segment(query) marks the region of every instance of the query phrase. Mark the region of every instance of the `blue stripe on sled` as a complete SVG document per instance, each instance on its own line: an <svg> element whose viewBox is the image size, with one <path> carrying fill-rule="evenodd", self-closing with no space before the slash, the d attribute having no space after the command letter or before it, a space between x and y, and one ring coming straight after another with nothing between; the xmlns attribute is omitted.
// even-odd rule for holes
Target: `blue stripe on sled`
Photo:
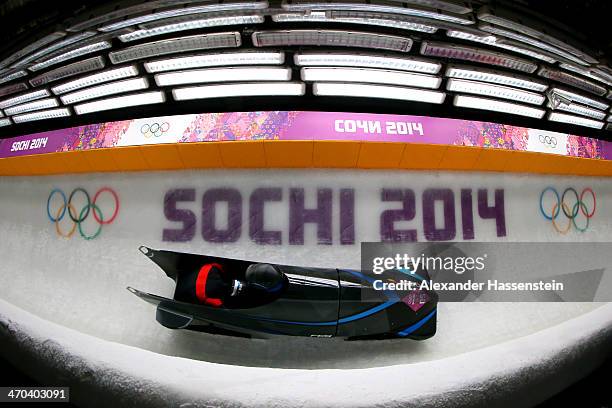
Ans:
<svg viewBox="0 0 612 408"><path fill-rule="evenodd" d="M412 325L397 333L398 335L403 337L407 336L420 328L426 323L436 314L437 310L438 309L435 309L418 322Z"/></svg>
<svg viewBox="0 0 612 408"><path fill-rule="evenodd" d="M291 324L310 326L329 326L333 325L346 323L364 318L371 315L376 313L389 307L396 303L396 301L389 301L382 304L373 307L363 312L350 316L340 319L336 322L337 321L323 322L301 322L293 321L262 318L257 317L256 319L261 320L278 323Z"/></svg>
<svg viewBox="0 0 612 408"><path fill-rule="evenodd" d="M360 313L347 317L339 319L338 322L340 324L345 323L364 318L385 309L391 306L397 302L395 301L389 301L379 305Z"/></svg>

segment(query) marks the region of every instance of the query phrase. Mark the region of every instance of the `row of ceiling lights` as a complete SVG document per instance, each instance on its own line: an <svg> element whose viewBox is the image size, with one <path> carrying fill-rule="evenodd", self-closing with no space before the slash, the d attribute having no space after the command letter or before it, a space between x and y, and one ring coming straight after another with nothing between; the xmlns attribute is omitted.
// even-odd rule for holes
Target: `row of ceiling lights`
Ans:
<svg viewBox="0 0 612 408"><path fill-rule="evenodd" d="M443 66L437 61L397 55L411 51L413 39L405 36L353 31L303 30L257 31L251 35L255 47L324 46L370 48L397 52L393 55L347 52L297 52L293 63L302 67L301 80L313 83L314 95L374 97L442 103L447 95L438 90L442 79L437 75ZM291 82L290 68L280 67L285 61L283 51L238 51L185 56L144 62L146 71L153 74L158 87L203 83L215 84L171 89L174 100L217 97L259 95L304 95L304 82ZM173 9L105 22L97 28L101 35L89 31L64 38L36 51L20 52L0 62L0 66L11 66L4 74L4 81L14 81L18 72L28 75L23 67L35 73L71 59L111 48L109 33L125 42L194 28L194 24L204 26L246 23L263 22L263 15L245 15L245 11L267 10L268 2L233 2ZM445 73L448 78L446 90L456 93L453 101L455 106L489 110L540 118L547 112L539 107L548 99L549 120L599 128L603 127L609 105L595 97L549 85L542 81L501 71L449 65ZM122 66L104 71L105 59L98 56L49 70L30 79L30 84L36 88L65 78L98 70L98 72L45 89L20 94L0 101L0 107L16 123L71 115L51 94L58 95L64 105L73 105L77 114L164 101L164 93L160 91L139 93L81 103L88 100L150 88L147 79L139 76L137 66ZM611 95L605 86L612 82L612 78L602 66L592 67L597 61L587 53L563 42L550 40L543 32L535 36L526 28L501 20L487 9L481 9L478 18L513 29L517 42L527 35L531 43L545 49L538 59L550 62L552 54L562 70L538 65L535 61L481 48L424 40L419 53L425 56L470 61L533 74L600 96ZM506 48L516 53L518 48L511 42L482 34L491 24L481 26L478 34L463 27L474 23L470 8L438 0L417 0L421 3L434 3L438 10L376 3L321 3L301 2L283 3L283 13L273 13L273 21L282 21L287 15L335 19L331 12L345 12L341 18L364 19L382 25L381 14L392 23L395 15L409 15L419 31L445 29L447 36ZM238 31L195 35L144 43L109 52L108 57L113 64L134 62L170 54L242 46L242 38ZM21 91L29 88L23 82L0 88L0 94ZM525 48L523 54L535 58L533 49ZM1 118L0 125L12 123L8 118ZM137 24L137 30L120 31Z"/></svg>

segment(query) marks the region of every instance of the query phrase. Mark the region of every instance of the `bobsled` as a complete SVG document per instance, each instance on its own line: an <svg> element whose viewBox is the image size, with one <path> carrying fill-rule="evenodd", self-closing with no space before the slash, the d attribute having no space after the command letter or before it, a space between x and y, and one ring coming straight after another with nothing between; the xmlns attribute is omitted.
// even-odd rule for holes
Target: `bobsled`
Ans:
<svg viewBox="0 0 612 408"><path fill-rule="evenodd" d="M405 271L395 270L386 271L381 277L356 270L291 266L153 249L143 246L139 250L163 270L175 283L173 299L147 293L130 287L126 288L138 297L156 307L156 320L165 327L171 329L184 329L240 337L267 338L277 335L320 337L340 337L349 340L367 340L397 338L421 340L432 337L436 331L436 310L438 297L434 291L420 290L380 290L375 288L377 279L383 279L387 282L412 281L419 282L430 279L426 270Z"/></svg>

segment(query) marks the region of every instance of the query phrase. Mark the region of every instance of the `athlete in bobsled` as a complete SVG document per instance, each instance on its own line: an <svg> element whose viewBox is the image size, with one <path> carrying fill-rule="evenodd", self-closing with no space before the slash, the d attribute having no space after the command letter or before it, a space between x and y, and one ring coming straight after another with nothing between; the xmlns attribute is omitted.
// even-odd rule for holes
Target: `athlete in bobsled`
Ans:
<svg viewBox="0 0 612 408"><path fill-rule="evenodd" d="M127 288L134 294L157 307L156 320L165 327L245 337L268 337L276 334L319 337L343 337L351 340L360 339L408 338L420 340L434 336L436 329L437 295L432 291L400 291L376 290L373 278L359 271L340 269L310 268L254 262L234 259L156 250L141 246L141 251L161 268L176 283L174 295L172 299ZM385 279L390 281L411 280L418 282L429 278L427 271L420 270L410 274L399 271L387 271Z"/></svg>
<svg viewBox="0 0 612 408"><path fill-rule="evenodd" d="M244 303L248 299L250 303L264 303L284 288L287 283L287 279L279 269L273 265L260 263L249 265L246 270L244 280L233 279L231 274L225 271L222 265L218 263L206 263L196 272L177 280L175 300L196 304L200 303L213 307L229 306L238 302Z"/></svg>

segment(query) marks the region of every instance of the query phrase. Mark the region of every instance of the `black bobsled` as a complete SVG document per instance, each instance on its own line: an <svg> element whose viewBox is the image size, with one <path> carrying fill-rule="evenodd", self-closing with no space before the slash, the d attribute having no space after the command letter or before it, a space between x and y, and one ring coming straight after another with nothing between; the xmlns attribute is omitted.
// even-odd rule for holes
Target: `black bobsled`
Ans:
<svg viewBox="0 0 612 408"><path fill-rule="evenodd" d="M143 246L139 249L161 268L176 284L173 300L127 287L129 291L157 307L156 320L167 328L184 329L244 337L268 337L273 334L318 337L343 337L349 339L407 338L420 340L432 337L436 331L436 310L438 298L434 291L419 290L403 291L375 290L375 278L356 270L315 268L280 265L152 249ZM415 274L393 270L385 272L385 281L430 280L426 270L417 270Z"/></svg>

